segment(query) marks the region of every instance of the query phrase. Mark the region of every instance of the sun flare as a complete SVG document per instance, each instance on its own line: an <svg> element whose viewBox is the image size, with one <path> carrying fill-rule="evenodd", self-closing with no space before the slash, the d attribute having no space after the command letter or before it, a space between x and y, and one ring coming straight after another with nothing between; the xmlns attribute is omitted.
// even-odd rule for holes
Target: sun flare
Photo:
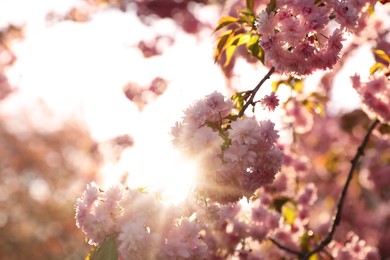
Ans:
<svg viewBox="0 0 390 260"><path fill-rule="evenodd" d="M173 150L173 147L172 150L166 150L162 153L165 156L158 156L153 159L153 161L137 173L130 177L129 185L132 185L132 179L134 184L138 183L142 186L144 186L153 191L159 192L164 202L176 204L186 199L187 196L194 186L194 182L196 171L196 167L195 163L182 157L179 152Z"/></svg>
<svg viewBox="0 0 390 260"><path fill-rule="evenodd" d="M189 160L183 156L171 146L158 145L153 149L150 147L140 145L125 151L120 161L116 164L106 165L102 173L102 180L104 189L117 184L123 176L124 171L128 173L125 185L131 188L142 188L151 192L157 192L164 202L170 204L178 204L187 198L190 192L194 188L195 180L195 175L197 171L196 162Z"/></svg>

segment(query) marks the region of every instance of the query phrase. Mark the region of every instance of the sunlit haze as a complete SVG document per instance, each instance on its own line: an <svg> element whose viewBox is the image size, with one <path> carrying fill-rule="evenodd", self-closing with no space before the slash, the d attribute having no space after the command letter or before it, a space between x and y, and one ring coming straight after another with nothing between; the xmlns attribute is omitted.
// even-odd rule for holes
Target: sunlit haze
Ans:
<svg viewBox="0 0 390 260"><path fill-rule="evenodd" d="M56 5L49 1L41 1L42 6L34 4L34 8L21 8L29 12L20 13L16 11L21 4L26 5L29 1L2 1L0 9L7 8L13 16L2 16L1 24L5 25L9 22L26 25L26 38L21 42L15 43L13 47L18 58L17 62L7 73L12 84L18 87L17 93L1 104L1 112L9 118L8 124L16 131L28 131L18 119L22 115L29 117L33 126L44 131L51 131L59 128L65 119L75 118L87 126L95 140L103 141L119 135L128 134L134 139L134 145L123 153L118 163L109 162L100 170L101 178L97 181L105 188L118 182L123 174L128 174L128 183L129 187L140 186L149 186L153 189L161 189L172 200L185 197L186 191L190 188L195 166L189 162L185 162L173 149L170 143L170 129L182 115L182 111L195 100L216 90L226 94L225 80L219 68L212 62L213 40L210 30L205 30L203 39L196 39L177 28L171 20L163 19L149 27L141 23L133 12L106 11L94 15L90 21L83 23L67 21L55 24L46 23L43 15L49 11L65 12L74 2L56 1ZM139 111L123 94L123 88L128 83L147 84L153 77L161 77L167 80L169 85L165 93ZM134 47L141 40L150 39L157 32L176 38L173 46L165 47L163 55L145 59L140 51ZM238 61L237 76L233 81L239 90L251 89L264 74L264 69L256 70L245 62ZM218 17L213 12L213 7L204 10L207 14L205 19L211 24L216 24ZM50 111L51 117L45 117L33 108L39 103ZM273 116L264 112L265 117Z"/></svg>
<svg viewBox="0 0 390 260"><path fill-rule="evenodd" d="M163 190L169 200L175 200L179 197L185 197L186 191L190 188L194 167L191 162L185 163L173 149L170 143L170 129L181 116L184 108L193 101L215 90L225 91L224 78L218 67L212 61L212 37L197 40L176 28L173 22L167 19L148 27L140 23L133 12L108 11L94 15L90 22L80 24L68 21L52 25L43 23L43 17L33 12L23 18L28 20L26 38L13 46L18 59L14 66L7 72L12 84L18 87L18 93L1 105L2 113L9 116L11 126L23 133L23 126L16 120L21 113L32 117L31 121L35 128L50 131L60 127L63 120L75 117L88 127L93 137L100 142L119 135L128 134L134 139L134 146L125 151L118 163L108 162L101 170L101 179L97 181L105 188L118 182L124 173L128 173L128 183L129 187L140 186L147 186L152 189ZM145 106L141 112L123 95L123 88L128 83L147 84L152 77L161 77L167 79L169 86L166 92L156 100ZM145 59L137 48L132 48L141 40L148 40L157 29L161 33L175 37L174 45L165 49L163 55ZM34 106L39 102L45 106L56 119L46 118L35 111ZM23 23L22 18L14 18L14 22ZM6 8L13 8L10 0ZM44 13L39 7L33 11ZM42 8L50 6L42 2ZM66 4L61 7L66 11Z"/></svg>

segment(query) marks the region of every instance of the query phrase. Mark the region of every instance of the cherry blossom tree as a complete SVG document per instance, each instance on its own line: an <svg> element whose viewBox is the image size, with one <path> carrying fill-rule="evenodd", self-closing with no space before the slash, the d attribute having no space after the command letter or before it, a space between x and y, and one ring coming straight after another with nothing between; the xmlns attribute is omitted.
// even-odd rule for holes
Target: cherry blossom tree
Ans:
<svg viewBox="0 0 390 260"><path fill-rule="evenodd" d="M96 245L88 257L100 259L104 256L123 259L362 259L384 259L390 255L385 245L389 240L388 205L389 149L389 61L389 49L383 47L388 30L381 19L375 17L377 8L382 8L387 2L346 0L312 1L294 1L288 0L236 2L228 15L221 18L214 31L217 35L215 58L228 77L236 58L246 55L256 59L270 70L254 89L235 92L229 100L217 91L189 105L183 116L172 129L173 145L198 164L194 188L186 200L180 205L165 207L156 195L140 190L133 190L118 185L102 192L93 182L76 202L76 221L92 245ZM348 58L348 54L358 47L358 43L365 41L372 45L377 62L368 67L371 77L362 81L359 75L351 75L350 83L361 98L362 109L341 115L331 115L328 110L333 79ZM312 92L305 91L305 77L324 69L319 86ZM283 127L276 129L273 122L262 117L258 111L263 109L270 111L279 110ZM273 73L279 75L279 80L271 82L271 92L256 100L256 95ZM289 97L282 99L277 98L286 86L290 91ZM287 131L291 136L290 141L280 140L279 134Z"/></svg>
<svg viewBox="0 0 390 260"><path fill-rule="evenodd" d="M226 88L230 96L214 91L188 105L171 129L172 146L181 153L183 161L192 161L197 168L192 188L181 203L167 203L158 192L149 191L148 187L129 188L124 181L106 189L100 188L89 174L79 178L83 182L90 181L75 203L75 223L91 248L85 259L386 259L390 257L390 192L390 98L389 69L390 57L388 1L362 0L300 0L165 1L159 0L81 1L65 15L49 13L46 20L53 23L65 20L83 23L102 10L117 9L123 12L133 11L141 22L148 26L158 19L171 19L181 30L196 37L212 37L215 41L214 60L226 78ZM131 82L125 86L123 93L140 111L169 91L169 80L154 76L147 87ZM177 39L157 32L151 40L142 40L135 46L146 59L162 55ZM360 100L355 109L348 111L335 111L332 105L340 87L349 87ZM243 62L255 69L265 71L260 80L245 88L236 85L235 79ZM214 25L199 17L197 10L212 6L217 7L220 18ZM357 70L350 61L364 50L372 57L372 64L359 64L367 73ZM0 67L0 100L6 99L13 91ZM347 76L348 81L342 86L336 84L336 79L351 67L354 72ZM123 136L111 141L119 145L132 145L133 139ZM23 149L22 142L10 135L25 153L34 150ZM12 62L12 51L0 51L8 54L8 62ZM87 145L92 146L93 142L86 134ZM90 151L85 158L92 158L97 155ZM8 174L4 181L13 180L13 174ZM23 168L15 168L7 171L22 172ZM153 163L154 158L147 158L148 163ZM59 191L62 185L53 184ZM11 154L5 148L2 154ZM4 129L4 136L10 134Z"/></svg>

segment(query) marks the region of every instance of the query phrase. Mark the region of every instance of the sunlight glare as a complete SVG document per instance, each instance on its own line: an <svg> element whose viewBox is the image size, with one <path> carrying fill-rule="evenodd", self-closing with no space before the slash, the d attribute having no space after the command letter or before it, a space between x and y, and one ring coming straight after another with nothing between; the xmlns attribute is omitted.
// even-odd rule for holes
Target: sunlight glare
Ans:
<svg viewBox="0 0 390 260"><path fill-rule="evenodd" d="M189 194L194 188L197 169L196 163L188 159L184 158L178 154L174 154L175 159L171 162L173 163L166 172L166 178L162 178L160 185L163 197L163 201L171 204L175 204L179 203L183 201L187 198Z"/></svg>
<svg viewBox="0 0 390 260"><path fill-rule="evenodd" d="M129 176L127 180L127 186L134 188L142 187L151 192L157 192L161 195L161 199L168 204L177 204L185 200L190 192L194 187L194 180L197 168L195 163L183 157L179 152L168 146L160 146L152 151L147 149L142 149L138 146L133 149L129 149L128 159L123 161L128 163L129 171Z"/></svg>

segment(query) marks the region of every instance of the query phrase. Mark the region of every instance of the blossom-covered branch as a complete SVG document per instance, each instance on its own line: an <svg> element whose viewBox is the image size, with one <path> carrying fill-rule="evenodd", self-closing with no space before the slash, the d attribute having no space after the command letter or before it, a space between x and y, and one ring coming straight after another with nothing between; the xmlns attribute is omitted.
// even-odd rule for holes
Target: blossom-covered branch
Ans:
<svg viewBox="0 0 390 260"><path fill-rule="evenodd" d="M367 144L370 136L375 127L379 124L379 120L377 118L369 127L365 136L360 146L359 146L355 155L351 162L351 167L346 181L342 191L341 196L338 202L335 215L333 219L333 223L331 227L327 237L315 248L311 251L305 255L303 259L309 259L310 256L322 250L327 245L332 241L335 232L338 225L340 224L343 207L346 197L349 186L353 176L353 174L358 166L359 158L364 155L364 151Z"/></svg>
<svg viewBox="0 0 390 260"><path fill-rule="evenodd" d="M283 245L274 239L270 238L271 242L272 242L279 248L285 251L295 255L302 259L309 259L313 255L318 252L322 251L332 240L337 227L340 223L342 218L342 212L349 186L353 176L353 174L358 166L359 158L364 155L364 151L367 144L370 136L375 127L379 124L379 120L377 118L369 127L365 136L360 146L359 146L355 155L351 162L351 167L346 181L343 187L341 195L339 200L337 206L335 214L333 218L333 222L330 228L328 235L312 250L306 253L300 252L289 248Z"/></svg>
<svg viewBox="0 0 390 260"><path fill-rule="evenodd" d="M273 68L272 66L271 68L268 72L258 84L253 90L249 91L250 95L249 99L244 105L240 111L238 115L238 117L242 117L249 106L249 105L253 105L254 103L253 101L256 94L260 88L264 83L267 79L269 79L272 74L275 70L274 66Z"/></svg>

